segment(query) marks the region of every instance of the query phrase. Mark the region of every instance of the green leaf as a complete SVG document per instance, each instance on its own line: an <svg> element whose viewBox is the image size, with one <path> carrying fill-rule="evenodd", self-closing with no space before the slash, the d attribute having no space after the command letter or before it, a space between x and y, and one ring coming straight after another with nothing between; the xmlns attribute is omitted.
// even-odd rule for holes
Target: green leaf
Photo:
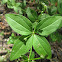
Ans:
<svg viewBox="0 0 62 62"><path fill-rule="evenodd" d="M56 14L57 12L57 7L53 6L51 8L51 14Z"/></svg>
<svg viewBox="0 0 62 62"><path fill-rule="evenodd" d="M58 11L61 15L62 13L62 0L58 0L58 7L57 5L58 9Z"/></svg>
<svg viewBox="0 0 62 62"><path fill-rule="evenodd" d="M44 19L49 17L49 15L47 14L40 14L38 17L38 19L39 21L44 20Z"/></svg>
<svg viewBox="0 0 62 62"><path fill-rule="evenodd" d="M13 47L12 50L10 57L10 60L14 60L18 58L22 55L26 54L28 52L32 45L32 40L33 36L32 36L27 40L26 44L19 39L16 40L16 42Z"/></svg>
<svg viewBox="0 0 62 62"><path fill-rule="evenodd" d="M33 51L30 57L30 59L34 59L35 55L35 53Z"/></svg>
<svg viewBox="0 0 62 62"><path fill-rule="evenodd" d="M46 18L43 20L39 22L37 29L43 31L38 34L43 35L45 36L46 34L46 36L57 30L61 22L62 18L61 16L51 16L47 18Z"/></svg>
<svg viewBox="0 0 62 62"><path fill-rule="evenodd" d="M8 2L8 0L2 0L1 3L4 4Z"/></svg>
<svg viewBox="0 0 62 62"><path fill-rule="evenodd" d="M1 55L0 57L0 62L3 62L4 60L4 59Z"/></svg>
<svg viewBox="0 0 62 62"><path fill-rule="evenodd" d="M43 37L37 36L39 35L34 35L33 42L33 46L35 50L40 56L41 58L45 58L50 59L51 57L51 48L47 40Z"/></svg>
<svg viewBox="0 0 62 62"><path fill-rule="evenodd" d="M32 25L30 21L31 20L29 20L25 17L21 15L10 14L6 14L5 16L8 23L13 30L18 33L22 35L27 35L31 34L31 25Z"/></svg>
<svg viewBox="0 0 62 62"><path fill-rule="evenodd" d="M47 12L51 15L53 15L57 13L57 7L53 6L49 6L47 10Z"/></svg>
<svg viewBox="0 0 62 62"><path fill-rule="evenodd" d="M15 12L18 13L18 7L14 6L13 7Z"/></svg>
<svg viewBox="0 0 62 62"><path fill-rule="evenodd" d="M50 0L51 4L54 5L56 5L54 4L58 1L56 0Z"/></svg>
<svg viewBox="0 0 62 62"><path fill-rule="evenodd" d="M38 23L39 22L35 22L33 23L32 24L32 29L33 27L35 31Z"/></svg>
<svg viewBox="0 0 62 62"><path fill-rule="evenodd" d="M16 4L15 0L10 0L11 4L14 5Z"/></svg>
<svg viewBox="0 0 62 62"><path fill-rule="evenodd" d="M23 13L22 9L19 7L19 14L22 15Z"/></svg>
<svg viewBox="0 0 62 62"><path fill-rule="evenodd" d="M14 40L10 35L9 40L7 43L8 44L14 44Z"/></svg>
<svg viewBox="0 0 62 62"><path fill-rule="evenodd" d="M49 35L51 39L50 41L55 42L56 41L61 42L62 38L62 35L58 32L60 31L55 31L57 32L50 34L52 35Z"/></svg>
<svg viewBox="0 0 62 62"><path fill-rule="evenodd" d="M37 15L36 11L31 9L28 7L26 11L26 13L29 19L33 22L37 19Z"/></svg>
<svg viewBox="0 0 62 62"><path fill-rule="evenodd" d="M21 4L22 3L16 3L16 5L18 8Z"/></svg>
<svg viewBox="0 0 62 62"><path fill-rule="evenodd" d="M8 4L7 3L7 7L13 9L13 6Z"/></svg>
<svg viewBox="0 0 62 62"><path fill-rule="evenodd" d="M23 0L23 4L25 8L26 6L26 0Z"/></svg>
<svg viewBox="0 0 62 62"><path fill-rule="evenodd" d="M21 58L25 60L29 59L28 58L28 56L24 55L22 55Z"/></svg>
<svg viewBox="0 0 62 62"><path fill-rule="evenodd" d="M20 8L21 3L15 3L17 4L13 5L14 10L17 14Z"/></svg>
<svg viewBox="0 0 62 62"><path fill-rule="evenodd" d="M61 22L58 28L59 30L62 26L62 19ZM56 14L53 16L62 16L60 14Z"/></svg>
<svg viewBox="0 0 62 62"><path fill-rule="evenodd" d="M15 36L13 32L9 38L9 42L8 40L7 44L14 44L17 39L21 37L19 36Z"/></svg>

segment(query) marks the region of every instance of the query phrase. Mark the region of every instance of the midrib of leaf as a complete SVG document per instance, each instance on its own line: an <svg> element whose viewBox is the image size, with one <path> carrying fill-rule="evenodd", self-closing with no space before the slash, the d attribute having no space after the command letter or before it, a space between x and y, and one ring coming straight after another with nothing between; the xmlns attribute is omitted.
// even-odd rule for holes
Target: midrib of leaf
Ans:
<svg viewBox="0 0 62 62"><path fill-rule="evenodd" d="M27 28L24 26L24 27L29 30L30 30L30 27L28 25L25 21L22 21L29 27ZM25 19L21 19L23 20ZM28 28L29 28L29 29L28 29Z"/></svg>
<svg viewBox="0 0 62 62"><path fill-rule="evenodd" d="M38 27L36 27L40 29L41 26L42 26L42 24L46 21L46 19L48 20L48 18L50 18L50 17L48 17L47 18L39 22L38 24ZM45 20L45 21L44 20ZM41 23L42 22L42 23ZM40 27L39 26L40 26Z"/></svg>
<svg viewBox="0 0 62 62"><path fill-rule="evenodd" d="M49 26L50 26L55 23L59 20L61 19L62 18L59 19L53 23L41 29L42 30L48 27Z"/></svg>
<svg viewBox="0 0 62 62"><path fill-rule="evenodd" d="M26 42L26 47L27 45L26 50L28 47ZM32 39L32 44L33 42L33 37ZM31 37L28 39L29 40ZM32 36L33 36L33 35L32 34Z"/></svg>
<svg viewBox="0 0 62 62"><path fill-rule="evenodd" d="M24 45L22 45L17 52L17 53L16 52L12 58L15 58L13 57L17 54Z"/></svg>
<svg viewBox="0 0 62 62"><path fill-rule="evenodd" d="M30 27L30 24L32 25L32 22L28 19L26 17L23 16L20 17L23 18L24 20L26 20L25 22L28 24L29 27ZM24 18L23 18L24 17Z"/></svg>
<svg viewBox="0 0 62 62"><path fill-rule="evenodd" d="M42 41L47 45L47 43L43 41L41 38ZM45 50L48 55L47 51ZM50 45L49 46L50 46ZM50 48L50 47L49 47Z"/></svg>
<svg viewBox="0 0 62 62"><path fill-rule="evenodd" d="M27 26L29 27L27 29L29 28L29 30L31 30L29 25L25 22L25 19L21 19L24 20L24 23L26 23ZM27 21L27 20L26 20ZM26 27L25 28L26 28Z"/></svg>
<svg viewBox="0 0 62 62"><path fill-rule="evenodd" d="M36 16L34 16L34 19L36 19ZM35 13L32 13L32 15L36 13L33 11Z"/></svg>
<svg viewBox="0 0 62 62"><path fill-rule="evenodd" d="M45 50L41 43L39 42L37 37L35 36L37 40L45 52L47 55L47 51L45 51Z"/></svg>
<svg viewBox="0 0 62 62"><path fill-rule="evenodd" d="M14 49L22 42L19 42L18 45L17 45L12 49Z"/></svg>
<svg viewBox="0 0 62 62"><path fill-rule="evenodd" d="M31 18L30 19L35 17L32 16L34 15L30 13L31 17L30 15Z"/></svg>
<svg viewBox="0 0 62 62"><path fill-rule="evenodd" d="M22 26L24 25L21 25L12 19L13 23L14 22L21 26L28 31L30 31L24 27ZM11 19L12 18L8 17L9 18ZM22 31L22 30L21 29L21 31Z"/></svg>
<svg viewBox="0 0 62 62"><path fill-rule="evenodd" d="M52 29L48 31L50 32L48 33L50 33L51 30L53 33L53 29ZM39 33L41 36L43 32L41 33L40 31ZM43 29L43 31L44 31L44 30Z"/></svg>
<svg viewBox="0 0 62 62"><path fill-rule="evenodd" d="M16 28L15 29L21 32L23 32L23 30L18 30L20 29ZM11 27L15 28L13 26ZM25 31L24 30L24 32L25 32ZM28 31L27 30L27 32L28 32Z"/></svg>
<svg viewBox="0 0 62 62"><path fill-rule="evenodd" d="M29 18L31 19L31 18L34 18L35 19L35 17L33 17L33 14L31 13L32 12L31 9L28 9L29 12L27 13L31 15ZM31 18L30 18L31 17Z"/></svg>
<svg viewBox="0 0 62 62"><path fill-rule="evenodd" d="M52 31L52 33L54 29L50 29L52 30L49 30L49 32ZM44 30L43 29L43 31L44 31Z"/></svg>
<svg viewBox="0 0 62 62"><path fill-rule="evenodd" d="M20 37L17 39L16 40L15 45L17 41ZM14 49L14 48L13 47L13 49Z"/></svg>
<svg viewBox="0 0 62 62"><path fill-rule="evenodd" d="M40 26L40 28L45 28L45 26L44 24L48 24L46 26L48 26L52 23L49 24L46 23L50 21L48 21L49 19L50 18L51 20L51 17L49 17L47 18L46 18L43 20L39 22ZM54 22L53 20L52 24ZM44 25L43 27L41 26Z"/></svg>

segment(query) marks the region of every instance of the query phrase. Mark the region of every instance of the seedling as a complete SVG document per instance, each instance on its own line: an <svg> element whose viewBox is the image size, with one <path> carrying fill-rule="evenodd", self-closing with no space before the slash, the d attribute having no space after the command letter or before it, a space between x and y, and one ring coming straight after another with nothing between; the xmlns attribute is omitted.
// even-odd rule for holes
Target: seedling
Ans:
<svg viewBox="0 0 62 62"><path fill-rule="evenodd" d="M13 47L12 50L10 57L10 60L14 60L20 57L30 51L30 53L28 59L24 60L30 62L31 60L44 59L45 58L46 59L50 59L52 55L51 50L51 49L50 45L45 37L46 36L47 36L52 33L56 31L60 26L60 25L62 18L61 16L48 16L50 15L46 16L44 16L46 17L42 19L42 17L43 15L48 15L46 14L41 15L43 14L41 14L38 16L36 12L37 11L29 10L31 11L27 11L30 9L28 8L26 12L28 17L27 19L25 16L13 14L6 14L5 16L8 23L13 30L19 34L23 35L19 37L13 42L15 42ZM38 54L38 55L41 57L37 58L32 59L31 56L32 52L32 48L34 48L34 49ZM32 15L31 13L32 11Z"/></svg>

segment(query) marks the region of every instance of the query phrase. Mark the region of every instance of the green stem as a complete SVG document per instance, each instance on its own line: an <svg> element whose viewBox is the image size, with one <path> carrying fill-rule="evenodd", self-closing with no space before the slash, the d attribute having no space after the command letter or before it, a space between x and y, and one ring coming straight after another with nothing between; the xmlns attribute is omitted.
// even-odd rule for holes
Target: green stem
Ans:
<svg viewBox="0 0 62 62"><path fill-rule="evenodd" d="M29 56L29 60L28 60L29 62L31 57L32 51L32 45L31 48Z"/></svg>
<svg viewBox="0 0 62 62"><path fill-rule="evenodd" d="M29 38L31 35L28 36L23 39L26 41L28 37Z"/></svg>
<svg viewBox="0 0 62 62"><path fill-rule="evenodd" d="M42 59L40 56L39 58L29 59L29 62L31 60L37 60ZM24 60L27 61L28 61L28 60Z"/></svg>

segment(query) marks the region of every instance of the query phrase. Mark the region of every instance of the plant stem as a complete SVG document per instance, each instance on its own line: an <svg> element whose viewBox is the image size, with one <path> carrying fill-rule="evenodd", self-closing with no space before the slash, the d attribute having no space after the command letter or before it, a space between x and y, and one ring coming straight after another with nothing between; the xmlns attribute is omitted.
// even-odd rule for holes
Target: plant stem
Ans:
<svg viewBox="0 0 62 62"><path fill-rule="evenodd" d="M31 48L29 56L29 60L28 60L29 62L31 57L32 51L32 45Z"/></svg>
<svg viewBox="0 0 62 62"><path fill-rule="evenodd" d="M40 56L39 58L29 59L29 62L31 60L38 60L42 58ZM28 61L28 60L24 60L27 61Z"/></svg>

